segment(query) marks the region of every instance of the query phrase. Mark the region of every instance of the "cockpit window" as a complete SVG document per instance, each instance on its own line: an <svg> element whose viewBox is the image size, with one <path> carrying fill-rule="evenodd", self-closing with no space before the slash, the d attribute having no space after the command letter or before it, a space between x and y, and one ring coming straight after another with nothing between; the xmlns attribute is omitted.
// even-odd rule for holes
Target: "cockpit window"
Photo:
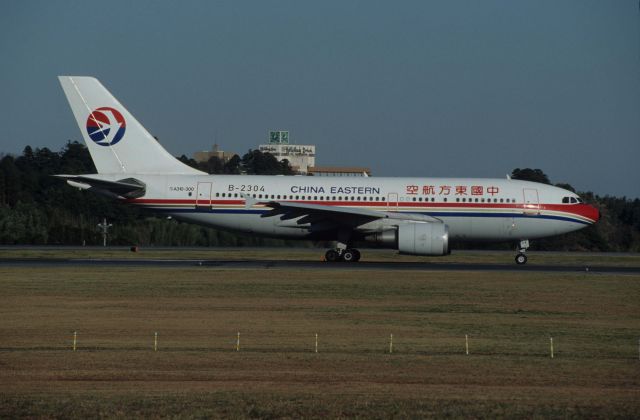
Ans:
<svg viewBox="0 0 640 420"><path fill-rule="evenodd" d="M584 202L579 198L575 197L563 197L562 199L562 203L567 204L572 203L572 204L576 203L580 203Z"/></svg>

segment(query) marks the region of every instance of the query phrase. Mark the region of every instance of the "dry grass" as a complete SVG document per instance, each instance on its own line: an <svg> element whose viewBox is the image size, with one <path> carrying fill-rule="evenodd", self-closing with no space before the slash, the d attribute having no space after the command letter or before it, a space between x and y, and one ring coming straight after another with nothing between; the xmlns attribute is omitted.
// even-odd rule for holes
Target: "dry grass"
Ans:
<svg viewBox="0 0 640 420"><path fill-rule="evenodd" d="M222 270L211 268L166 269L81 267L77 268L0 268L0 417L128 417L136 415L152 417L412 417L425 416L476 417L638 417L640 413L640 363L637 344L640 337L640 277L586 274L407 272L298 272L291 270ZM72 331L78 331L78 352L70 351ZM549 335L554 337L556 358L549 359ZM469 334L471 355L464 355L464 334ZM159 351L153 352L153 332L159 331ZM235 352L236 332L241 331L241 352ZM390 333L394 335L394 354L388 354ZM319 333L319 353L313 353L315 333Z"/></svg>

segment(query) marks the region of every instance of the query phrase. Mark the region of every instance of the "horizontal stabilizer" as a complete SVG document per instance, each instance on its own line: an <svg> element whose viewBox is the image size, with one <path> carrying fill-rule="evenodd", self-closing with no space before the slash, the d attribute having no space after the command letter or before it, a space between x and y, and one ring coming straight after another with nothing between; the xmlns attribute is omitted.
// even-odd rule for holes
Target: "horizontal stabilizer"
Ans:
<svg viewBox="0 0 640 420"><path fill-rule="evenodd" d="M96 192L105 193L110 196L114 195L118 197L130 199L144 196L146 192L146 185L142 182L134 178L128 178L116 181L110 181L79 175L54 175L54 176L65 179L71 185L86 189L95 189Z"/></svg>

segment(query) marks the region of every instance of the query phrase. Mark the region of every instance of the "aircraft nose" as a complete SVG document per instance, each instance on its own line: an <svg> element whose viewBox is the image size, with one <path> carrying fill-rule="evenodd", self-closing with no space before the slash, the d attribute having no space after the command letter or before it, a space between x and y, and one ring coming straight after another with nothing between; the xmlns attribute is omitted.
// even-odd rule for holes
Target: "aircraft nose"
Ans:
<svg viewBox="0 0 640 420"><path fill-rule="evenodd" d="M580 204L575 207L576 213L586 219L592 224L596 223L600 219L601 215L600 214L599 209L594 206L587 204Z"/></svg>
<svg viewBox="0 0 640 420"><path fill-rule="evenodd" d="M589 205L587 206L588 210L588 217L595 223L599 220L601 216L598 208L597 208L593 206Z"/></svg>

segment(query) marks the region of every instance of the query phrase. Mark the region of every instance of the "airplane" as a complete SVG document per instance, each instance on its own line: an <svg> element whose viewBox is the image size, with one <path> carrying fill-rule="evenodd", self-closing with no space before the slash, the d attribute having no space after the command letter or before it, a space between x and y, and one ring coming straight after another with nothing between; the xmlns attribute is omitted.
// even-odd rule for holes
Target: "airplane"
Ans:
<svg viewBox="0 0 640 420"><path fill-rule="evenodd" d="M403 255L442 256L450 253L450 241L512 241L517 243L516 264L526 264L529 240L567 233L596 223L600 216L597 209L583 202L576 193L550 185L511 179L453 178L268 176L248 175L211 175L187 166L171 155L96 78L82 76L59 76L60 82L97 170L97 174L57 175L71 186L91 191L183 221L220 229L278 238L331 241L337 245L324 253L327 262L358 262L362 256L355 244L365 243L398 250Z"/></svg>

